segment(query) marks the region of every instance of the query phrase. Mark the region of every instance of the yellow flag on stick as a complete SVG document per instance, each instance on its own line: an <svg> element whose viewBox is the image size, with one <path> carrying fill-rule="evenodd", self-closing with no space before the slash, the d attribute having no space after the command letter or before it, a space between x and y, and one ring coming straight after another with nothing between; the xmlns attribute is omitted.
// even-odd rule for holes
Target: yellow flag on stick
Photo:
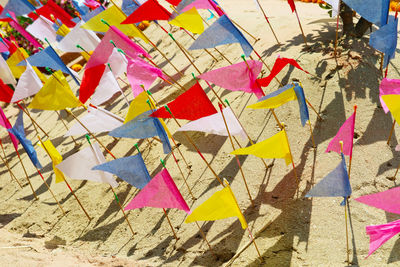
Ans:
<svg viewBox="0 0 400 267"><path fill-rule="evenodd" d="M223 219L231 217L237 217L241 224L243 229L247 229L247 223L238 205L235 197L228 183L225 180L226 187L221 190L216 192L212 196L191 212L191 214L186 218L185 223L190 223L196 221L211 221Z"/></svg>
<svg viewBox="0 0 400 267"><path fill-rule="evenodd" d="M238 155L246 155L251 154L261 158L284 158L288 166L292 162L291 157L289 146L286 135L286 132L283 130L271 137L263 141L250 146L245 148L241 148L231 152L231 154Z"/></svg>
<svg viewBox="0 0 400 267"><path fill-rule="evenodd" d="M58 169L55 166L62 162L63 159L61 155L54 146L49 139L45 141L39 143L40 146L47 151L47 152L51 158L52 162L53 169L56 177L55 182L58 183L64 181L65 178L63 173Z"/></svg>
<svg viewBox="0 0 400 267"><path fill-rule="evenodd" d="M204 32L204 27L202 19L195 7L193 7L193 8L179 15L174 19L170 21L169 20L169 24L177 26L185 29L193 33L195 33L200 34Z"/></svg>
<svg viewBox="0 0 400 267"><path fill-rule="evenodd" d="M400 95L383 95L381 96L384 102L387 106L395 120L399 123L400 123Z"/></svg>
<svg viewBox="0 0 400 267"><path fill-rule="evenodd" d="M247 106L247 108L258 109L264 109L268 108L271 109L276 108L290 101L298 99L297 98L294 88L296 87L292 85L288 85L268 95L266 99L264 100L251 105Z"/></svg>
<svg viewBox="0 0 400 267"><path fill-rule="evenodd" d="M18 66L16 65L30 56L27 53L24 48L18 48L6 61L11 71L15 78L19 78L26 69L26 66ZM33 67L34 70L42 82L46 82L46 79L42 73L35 67Z"/></svg>
<svg viewBox="0 0 400 267"><path fill-rule="evenodd" d="M70 88L68 83L60 70L59 70L53 74L44 85L40 91L36 94L28 108L34 109L49 110L60 110L68 108L72 108L81 106L82 104L79 100L73 93Z"/></svg>

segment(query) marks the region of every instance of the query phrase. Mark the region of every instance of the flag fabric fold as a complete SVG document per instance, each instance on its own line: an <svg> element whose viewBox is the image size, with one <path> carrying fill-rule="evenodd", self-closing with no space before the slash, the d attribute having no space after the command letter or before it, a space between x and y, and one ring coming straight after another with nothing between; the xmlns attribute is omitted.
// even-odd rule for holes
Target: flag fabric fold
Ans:
<svg viewBox="0 0 400 267"><path fill-rule="evenodd" d="M335 136L330 142L325 152L326 153L332 151L336 152L340 154L341 152L341 148L340 141L343 141L343 154L352 157L354 129L356 113L354 112L343 124Z"/></svg>
<svg viewBox="0 0 400 267"><path fill-rule="evenodd" d="M47 141L41 142L39 144L49 155L52 161L52 165L55 176L55 183L57 183L61 182L65 180L64 174L55 166L60 163L61 163L63 159L61 155L54 146L50 140L45 140Z"/></svg>
<svg viewBox="0 0 400 267"><path fill-rule="evenodd" d="M9 121L5 115L3 110L0 106L0 125L7 129L7 130L12 128L12 127ZM9 135L15 149L16 150L18 150L18 143L19 143L17 138L9 131L7 131Z"/></svg>
<svg viewBox="0 0 400 267"><path fill-rule="evenodd" d="M159 4L157 0L147 0L146 2L141 5L131 14L123 21L122 20L121 24L132 24L141 22L145 20L151 21L154 20L167 20L171 17L171 13L162 6Z"/></svg>
<svg viewBox="0 0 400 267"><path fill-rule="evenodd" d="M106 66L106 68L100 81L93 95L91 96L90 103L97 106L102 104L109 100L112 97L117 93L122 91L119 85L112 72Z"/></svg>
<svg viewBox="0 0 400 267"><path fill-rule="evenodd" d="M366 226L366 232L370 237L369 253L367 257L374 253L377 249L394 236L400 233L400 220L398 220L386 224L378 225L374 225Z"/></svg>
<svg viewBox="0 0 400 267"><path fill-rule="evenodd" d="M399 207L400 199L400 187L396 187L385 191L367 195L362 196L355 199L357 201L370 206L384 210L388 212L399 214L400 214L400 205Z"/></svg>

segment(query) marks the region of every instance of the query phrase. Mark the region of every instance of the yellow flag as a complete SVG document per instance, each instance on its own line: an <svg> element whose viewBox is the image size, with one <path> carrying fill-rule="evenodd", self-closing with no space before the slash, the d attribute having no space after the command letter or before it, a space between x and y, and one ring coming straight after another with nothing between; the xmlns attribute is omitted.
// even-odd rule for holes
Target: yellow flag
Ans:
<svg viewBox="0 0 400 267"><path fill-rule="evenodd" d="M66 26L63 24L62 24L57 31L56 34L63 36L63 37L67 35L70 31L70 29Z"/></svg>
<svg viewBox="0 0 400 267"><path fill-rule="evenodd" d="M194 210L192 211L190 215L186 218L185 223L190 223L196 221L211 221L233 217L237 217L241 224L243 229L247 229L247 223L238 205L235 197L229 185L226 182L226 187L223 189L213 194L213 195Z"/></svg>
<svg viewBox="0 0 400 267"><path fill-rule="evenodd" d="M30 56L27 53L24 48L18 48L6 61L15 78L19 78L26 69L26 66L18 66L16 65ZM34 70L42 82L45 82L46 80L45 76L35 67L33 67Z"/></svg>
<svg viewBox="0 0 400 267"><path fill-rule="evenodd" d="M200 34L204 32L204 27L202 19L195 7L193 7L193 8L181 14L174 19L168 23L185 29L193 33L195 33Z"/></svg>
<svg viewBox="0 0 400 267"><path fill-rule="evenodd" d="M146 37L142 33L134 24L119 24L126 19L126 15L121 12L118 7L113 5L92 18L80 27L87 29L100 32L107 32L109 27L100 20L102 19L110 25L112 25L116 27L129 37L138 37L142 39L147 43L148 41Z"/></svg>
<svg viewBox="0 0 400 267"><path fill-rule="evenodd" d="M258 109L262 109L269 108L271 109L276 108L282 105L287 102L297 99L297 98L296 94L294 90L294 85L293 87L277 94L263 101L258 102L254 104L247 106L247 108ZM276 91L274 92L280 92L278 91L280 90Z"/></svg>
<svg viewBox="0 0 400 267"><path fill-rule="evenodd" d="M65 178L63 173L58 169L55 166L62 162L63 159L61 155L54 146L51 142L50 140L47 140L43 142L39 142L39 144L42 148L46 150L47 154L48 153L52 160L52 164L54 172L56 177L55 182L58 183L64 181Z"/></svg>
<svg viewBox="0 0 400 267"><path fill-rule="evenodd" d="M396 120L399 124L400 122L400 95L383 95L381 96L385 104L386 104L392 115Z"/></svg>
<svg viewBox="0 0 400 267"><path fill-rule="evenodd" d="M262 158L284 158L287 165L291 163L291 158L290 154L289 145L287 141L286 132L283 130L271 137L263 141L250 146L245 148L241 148L231 152L231 154L238 155L246 155L250 154Z"/></svg>
<svg viewBox="0 0 400 267"><path fill-rule="evenodd" d="M70 88L68 83L60 70L52 74L42 88L34 97L31 103L28 107L32 109L51 110L59 110L81 106L82 104L79 100L73 93Z"/></svg>

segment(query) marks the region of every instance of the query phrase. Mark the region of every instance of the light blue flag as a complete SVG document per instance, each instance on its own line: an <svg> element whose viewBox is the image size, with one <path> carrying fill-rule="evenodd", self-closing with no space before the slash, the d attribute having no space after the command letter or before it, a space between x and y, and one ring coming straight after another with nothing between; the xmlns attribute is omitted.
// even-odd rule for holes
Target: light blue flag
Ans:
<svg viewBox="0 0 400 267"><path fill-rule="evenodd" d="M150 110L139 115L125 124L109 132L109 135L115 137L136 138L140 139L153 137L155 136L159 136L161 141L163 145L164 153L167 154L171 152L171 146L169 142L168 136L160 122L158 118L150 117L148 116L155 111Z"/></svg>
<svg viewBox="0 0 400 267"><path fill-rule="evenodd" d="M237 29L226 15L223 15L217 20L201 34L189 48L189 50L203 49L208 48L213 48L219 45L238 43L240 44L246 57L249 57L254 48L251 45L239 30Z"/></svg>
<svg viewBox="0 0 400 267"><path fill-rule="evenodd" d="M343 0L343 2L356 11L362 17L368 21L380 27L381 27L387 23L389 7L390 0Z"/></svg>
<svg viewBox="0 0 400 267"><path fill-rule="evenodd" d="M138 5L134 2L131 0L123 0L121 8L124 13L128 16L132 14L140 5Z"/></svg>
<svg viewBox="0 0 400 267"><path fill-rule="evenodd" d="M132 156L120 158L98 165L92 168L92 170L99 170L111 173L115 175L124 180L133 186L137 188L141 189L152 179L147 169L142 157L140 153L139 154Z"/></svg>
<svg viewBox="0 0 400 267"><path fill-rule="evenodd" d="M299 106L300 117L302 126L304 127L306 123L309 119L309 112L308 107L306 103L306 99L305 97L303 88L297 83L295 83L295 86L294 90L296 94Z"/></svg>
<svg viewBox="0 0 400 267"><path fill-rule="evenodd" d="M18 140L21 144L31 160L34 165L35 166L39 169L43 168L42 167L37 157L37 154L30 140L27 139L25 135L23 120L23 114L22 110L19 114L15 124L13 128L8 129L8 131L14 135Z"/></svg>
<svg viewBox="0 0 400 267"><path fill-rule="evenodd" d="M15 15L16 16L21 16L30 13L36 9L29 1L25 0L9 0L6 5L5 5L3 10L0 15L0 18L7 18L7 16L6 14L10 11L12 11Z"/></svg>
<svg viewBox="0 0 400 267"><path fill-rule="evenodd" d="M48 47L31 56L26 59L32 66L43 67L48 67L55 70L60 70L64 73L71 75L71 76L75 81L78 85L80 85L78 81L67 66L64 63L55 51L51 46L48 46ZM26 61L24 60L17 64L17 66L26 66Z"/></svg>
<svg viewBox="0 0 400 267"><path fill-rule="evenodd" d="M395 57L395 52L397 44L397 37L398 19L395 19L394 16L390 16L388 24L384 25L378 30L374 32L370 35L369 45L381 52L384 53L384 57L383 68L386 68L389 63L389 61Z"/></svg>

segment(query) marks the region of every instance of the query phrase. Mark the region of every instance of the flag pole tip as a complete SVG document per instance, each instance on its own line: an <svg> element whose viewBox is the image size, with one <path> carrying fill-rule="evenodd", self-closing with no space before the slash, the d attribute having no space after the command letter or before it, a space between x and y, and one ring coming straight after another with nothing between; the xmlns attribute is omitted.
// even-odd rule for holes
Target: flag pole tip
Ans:
<svg viewBox="0 0 400 267"><path fill-rule="evenodd" d="M357 105L354 105L354 111L356 111L358 107Z"/></svg>
<svg viewBox="0 0 400 267"><path fill-rule="evenodd" d="M229 107L230 105L230 104L228 100L226 99L223 101L226 102Z"/></svg>

